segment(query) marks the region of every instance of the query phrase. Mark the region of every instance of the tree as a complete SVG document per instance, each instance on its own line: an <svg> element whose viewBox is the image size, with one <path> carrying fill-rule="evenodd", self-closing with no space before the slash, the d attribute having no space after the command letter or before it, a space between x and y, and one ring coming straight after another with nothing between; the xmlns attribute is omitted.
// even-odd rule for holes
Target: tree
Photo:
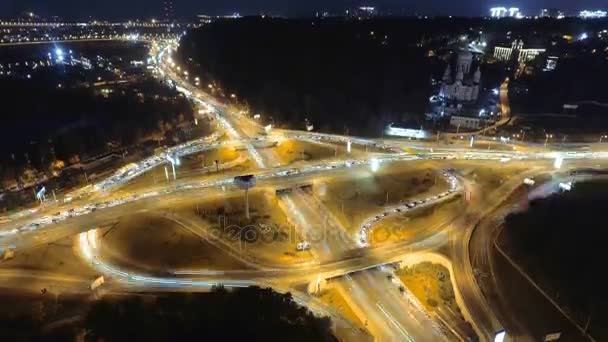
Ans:
<svg viewBox="0 0 608 342"><path fill-rule="evenodd" d="M297 305L290 294L279 294L270 289L254 287L227 290L222 287L216 287L209 293L186 294L182 293L158 295L153 301L134 298L118 300L103 300L94 304L86 316L84 326L87 332L86 339L90 341L189 341L218 340L236 341L249 339L253 337L257 340L324 341L337 341L331 332L331 321L326 318L317 318L307 309Z"/></svg>

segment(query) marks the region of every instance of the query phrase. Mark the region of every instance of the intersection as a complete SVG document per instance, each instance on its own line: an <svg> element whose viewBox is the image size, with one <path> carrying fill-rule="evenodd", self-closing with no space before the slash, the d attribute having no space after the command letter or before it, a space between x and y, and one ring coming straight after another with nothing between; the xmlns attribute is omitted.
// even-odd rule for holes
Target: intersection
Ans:
<svg viewBox="0 0 608 342"><path fill-rule="evenodd" d="M264 135L265 128L248 116L232 110L190 84L175 70L171 55L176 43L154 42L151 50L161 74L197 105L201 117L217 123L218 130L209 136L169 148L136 164L126 166L107 179L72 193L68 202L45 204L35 211L11 213L0 227L0 248L21 251L42 246L73 237L75 251L86 269L86 276L54 274L50 272L13 268L1 268L0 274L6 286L60 287L66 291L89 292L90 273L108 278L100 291L204 291L220 284L228 288L257 285L293 292L295 300L317 313L329 316L353 338L362 339L370 338L335 310L314 296L326 282L340 288L355 312L365 313L365 328L374 339L381 341L438 341L467 339L463 331L424 309L407 289L401 291L387 279L396 265L414 260L440 262L449 269L459 307L480 340L489 341L502 327L477 285L471 262L469 242L478 222L500 206L528 178L546 174L562 177L568 170L605 166L608 155L599 144L591 150L572 149L556 151L526 144L502 144L508 148L500 150L477 149L462 140L450 145L403 140L369 139L311 132L272 129ZM256 260L244 255L240 249L212 235L207 227L183 213L173 212L172 208L229 196L242 196L242 191L234 185L234 177L252 174L258 182L252 191L275 197L279 207L303 240L310 243L311 261L286 263ZM246 265L244 270L188 269L160 269L155 272L123 268L108 261L101 251L100 227L111 225L129 214L159 213ZM391 169L408 168L414 169L433 167L434 184L418 195L392 203L387 202L353 227L347 225L319 198L319 185L350 179L381 177ZM455 201L462 204L460 213L434 218L428 228L407 240L373 243L374 228L387 220L442 206ZM244 171L228 167L221 173L179 175L180 158L219 148L233 148L241 151L237 164L248 162L250 166ZM287 139L336 148L334 158L299 162L295 165L282 165L274 147ZM502 174L502 168L518 167L526 170L510 176L496 188L485 188L461 170L481 166ZM154 169L167 167L167 180L159 183L138 182L142 176ZM359 149L356 156L350 152L338 154L338 147L347 144ZM556 168L555 162L557 158L565 160L563 168Z"/></svg>

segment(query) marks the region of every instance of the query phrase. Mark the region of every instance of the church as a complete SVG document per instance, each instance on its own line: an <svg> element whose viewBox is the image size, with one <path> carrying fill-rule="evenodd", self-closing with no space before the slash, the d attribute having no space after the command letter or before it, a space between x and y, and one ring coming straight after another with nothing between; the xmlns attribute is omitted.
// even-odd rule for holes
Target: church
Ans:
<svg viewBox="0 0 608 342"><path fill-rule="evenodd" d="M468 51L461 51L458 55L454 71L449 63L443 76L439 96L446 100L451 100L459 102L475 102L478 98L480 89L481 71L478 65L475 72L472 72L473 54Z"/></svg>

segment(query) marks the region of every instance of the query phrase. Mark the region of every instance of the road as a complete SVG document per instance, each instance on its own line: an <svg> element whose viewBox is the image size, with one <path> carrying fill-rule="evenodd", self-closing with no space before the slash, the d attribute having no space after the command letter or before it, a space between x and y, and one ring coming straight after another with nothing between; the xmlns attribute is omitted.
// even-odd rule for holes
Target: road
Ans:
<svg viewBox="0 0 608 342"><path fill-rule="evenodd" d="M0 248L30 249L72 236L77 236L79 256L93 269L110 277L107 289L119 291L199 291L220 283L228 287L267 285L297 293L296 299L319 313L327 314L354 334L351 338L356 339L358 335L340 315L307 294L294 291L296 286L327 279L343 289L347 303L366 315L366 328L380 341L418 340L431 341L452 340L456 338L443 323L427 312L407 289L402 291L389 280L392 265L412 255L436 252L445 254L451 261L457 294L463 305L462 309L481 339L487 341L502 326L477 284L471 261L469 242L478 222L501 205L525 178L553 171L551 163L558 155L564 158L564 168L596 167L608 159L608 153L601 148L591 151L569 150L555 151L535 147L522 151L515 147L502 151L481 150L458 144L450 146L427 142L412 142L400 140L379 140L309 132L277 130L266 136L258 135L265 129L247 116L236 113L186 82L173 69L174 62L169 62L169 49L153 44L162 73L174 83L177 89L190 98L216 120L229 141L219 142L217 134L170 148L157 155L119 170L113 176L77 193L71 202L52 204L33 212L20 212L7 215L8 221L0 225ZM258 181L255 191L274 192L278 189L292 188L291 192L279 196L279 206L305 239L310 241L314 261L287 265L262 263L248 258L221 240L209 237L207 229L188 217L172 212L171 207L241 193L233 184L233 177L243 173L239 170L210 175L193 175L168 182L138 182L142 175L159 166L177 163L180 157L221 146L239 146L253 165L247 172L255 175ZM491 169L516 163L529 170L512 178L488 194L487 189L464 176L447 174L450 191L435 191L423 198L411 198L410 202L384 208L354 229L343 225L313 192L298 189L297 185L327 183L372 172L379 167L389 169L405 163L413 167L421 161L436 163L438 168L451 168L453 164L484 163ZM251 268L243 271L180 270L164 269L155 274L123 269L109 263L98 250L97 227L111 224L124 216L149 212L161 213L181 227L210 242ZM368 237L376 222L397 215L405 215L420 207L438 205L457 196L465 198L462 211L459 216L434 217L429 227L408 240L370 246ZM370 152L356 158L348 156L315 162L302 162L297 168L281 166L273 149L265 148L268 143L278 139L298 139L329 144L342 144L349 142L369 148ZM33 288L47 284L85 292L87 280L78 277L16 269L0 269L0 275L6 287L18 287L22 279L30 279Z"/></svg>

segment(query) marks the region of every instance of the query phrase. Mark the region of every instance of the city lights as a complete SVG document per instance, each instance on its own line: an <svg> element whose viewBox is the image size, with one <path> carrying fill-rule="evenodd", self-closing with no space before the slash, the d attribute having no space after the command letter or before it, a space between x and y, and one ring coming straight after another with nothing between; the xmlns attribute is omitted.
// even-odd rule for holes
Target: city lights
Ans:
<svg viewBox="0 0 608 342"><path fill-rule="evenodd" d="M17 43L24 46L31 39L39 54L0 62L1 81L25 84L34 107L47 108L35 82L44 81L49 92L64 98L89 94L85 100L64 101L46 111L58 117L60 105L81 106L87 123L108 122L107 130L73 129L73 117L53 119L53 134L34 137L41 145L17 149L3 159L7 164L0 202L0 262L10 248L21 263L3 263L3 288L31 287L56 305L52 319L72 316L58 302L59 293L83 292L85 300L118 290L124 296L168 292L191 293L214 287L262 286L292 294L293 300L332 322L327 334L361 334L351 340L409 341L482 339L503 342L511 338L492 317L510 317L518 313L518 305L477 295L486 286L511 286L489 266L494 253L508 264L519 261L499 255L512 253L513 244L503 244L499 234L513 234L500 225L509 212L524 212L530 202L544 196L567 197L562 192L585 189L581 184L602 174L608 155L608 129L584 112L590 104L605 103L581 80L558 77L568 62L580 68L581 79L588 60L605 62L608 42L602 35L601 21L557 20L558 9L545 9L546 19L525 19L515 2L489 9L476 9L483 18L450 20L407 19L403 30L395 30L399 17L390 25L376 25L373 17L389 15L388 10L351 3L344 20L321 21L335 14L318 7L317 17L296 22L297 33L309 29L317 39L319 32L343 25L349 36L328 34L320 41L338 40L327 52L315 51L319 41L303 39L287 30L281 41L297 46L295 54L316 58L291 58L282 46L271 52L266 44L243 42L255 28L248 19L232 21L246 32L202 43L221 16L199 16L200 23L186 23L176 17L115 23L91 21L58 29L35 27ZM55 268L37 272L21 264L40 262L38 257L23 258L26 248L45 243L42 255L52 261L66 259L66 270L53 274ZM194 258L202 240L213 245L213 260L235 260L246 267L222 268ZM8 132L18 135L21 126L44 132L51 116L46 115L37 122L27 121ZM274 75L267 67L276 56L298 71ZM26 12L21 26L7 26L0 39L12 39L29 29ZM567 85L533 82L536 78L571 81L581 98L566 95ZM27 205L15 209L2 201L13 193L27 198ZM135 259L155 253L184 263ZM362 50L384 59L347 60ZM414 25L452 25L458 29L421 30ZM534 238L557 237L557 224L546 224L546 234ZM124 224L145 227L153 222L155 230L113 229ZM66 241L85 267L66 258ZM62 124L84 137L63 139ZM532 252L550 257L563 251L537 248ZM270 15L258 18L266 28L276 24ZM561 62L553 71L542 71L548 60ZM357 313L356 322L340 316L342 310ZM535 234L522 234L506 241L520 242ZM572 237L570 225L559 235L567 241ZM420 52L411 57L401 51L408 46ZM158 26L162 38L154 37L149 25ZM366 71L353 73L353 66L366 63ZM528 286L529 278L517 277L510 280ZM440 291L417 291L422 283ZM204 53L210 53L215 64L206 65ZM86 333L87 316L76 327ZM416 230L396 231L406 222ZM562 210L560 215L578 215L575 210ZM282 29L254 36L268 38ZM269 315L260 304L251 310ZM409 106L413 95L422 105ZM26 102L14 116L29 110ZM602 316L593 312L592 326ZM281 18L279 29L292 20ZM33 41L48 33L48 41ZM480 239L471 241L473 228ZM557 309L545 300L548 311ZM488 229L475 228L482 221ZM141 248L147 253L129 253Z"/></svg>
<svg viewBox="0 0 608 342"><path fill-rule="evenodd" d="M595 19L604 18L608 15L608 11L598 10L592 10L594 11L588 10L584 10L580 12L579 13L579 17L583 18L584 19Z"/></svg>
<svg viewBox="0 0 608 342"><path fill-rule="evenodd" d="M380 161L376 158L372 158L370 161L370 167L372 172L377 172L379 169L380 165Z"/></svg>
<svg viewBox="0 0 608 342"><path fill-rule="evenodd" d="M562 167L563 163L563 157L562 155L558 155L555 157L554 164L554 168L556 169L560 169Z"/></svg>

